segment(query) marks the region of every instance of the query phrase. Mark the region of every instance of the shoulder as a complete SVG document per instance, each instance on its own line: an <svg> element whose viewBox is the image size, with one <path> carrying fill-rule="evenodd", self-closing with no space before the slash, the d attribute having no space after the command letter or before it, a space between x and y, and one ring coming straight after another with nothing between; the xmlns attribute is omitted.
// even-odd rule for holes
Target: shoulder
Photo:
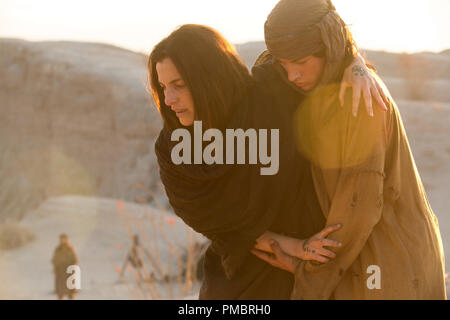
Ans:
<svg viewBox="0 0 450 320"><path fill-rule="evenodd" d="M352 111L352 89L346 92L344 107L340 105L336 88L339 84L321 88L306 99L296 115L295 120L300 131L298 137L301 149L311 157L320 167L333 168L353 167L366 164L369 159L383 159L390 139L389 129L391 121L391 115L396 105L391 103L388 111L383 111L375 106L374 111L374 116L370 117L367 113L364 102L360 102L358 114L354 117Z"/></svg>
<svg viewBox="0 0 450 320"><path fill-rule="evenodd" d="M270 82L276 81L277 80L281 80L279 74L274 65L272 56L268 50L263 51L256 60L252 68L251 69L251 73L254 80L259 84L264 84Z"/></svg>
<svg viewBox="0 0 450 320"><path fill-rule="evenodd" d="M273 61L272 57L268 51L264 51L257 59L254 65L251 69L251 73L253 78L257 83L261 85L265 85L276 82L282 80L278 71L275 67Z"/></svg>
<svg viewBox="0 0 450 320"><path fill-rule="evenodd" d="M281 66L274 63L271 55L265 52L257 59L251 71L252 71L252 76L256 84L259 88L273 99L277 105L290 106L297 106L303 98L303 95L292 86L287 79Z"/></svg>
<svg viewBox="0 0 450 320"><path fill-rule="evenodd" d="M339 118L338 124L342 124L344 128L343 135L346 154L345 159L353 159L352 163L361 161L366 162L370 159L378 159L381 165L392 139L392 128L396 120L398 113L397 107L380 77L374 73L378 82L385 91L389 101L386 111L381 110L375 100L372 101L374 113L373 117L369 116L366 110L364 99L361 99L356 118L352 114L352 91L347 92L342 117Z"/></svg>
<svg viewBox="0 0 450 320"><path fill-rule="evenodd" d="M393 116L398 113L397 107L387 87L383 81L375 71L371 70L371 74L376 80L388 99L388 103L387 105L388 110L384 111L380 108L377 101L372 97L372 101L374 116L370 117L367 111L365 101L362 96L359 103L357 116L355 118L352 113L353 107L353 94L352 90L347 90L345 97L344 107L343 108L345 121L347 122L349 129L361 129L366 128L366 130L364 131L375 130L383 134L386 143L389 138L390 129L393 120Z"/></svg>
<svg viewBox="0 0 450 320"><path fill-rule="evenodd" d="M389 102L387 106L388 110L384 112L384 116L383 118L386 129L387 137L388 139L392 135L394 126L398 125L402 121L401 119L400 112L396 103L392 97L384 81L380 78L376 72L372 71L372 73L383 91ZM376 102L374 102L374 106L376 106Z"/></svg>

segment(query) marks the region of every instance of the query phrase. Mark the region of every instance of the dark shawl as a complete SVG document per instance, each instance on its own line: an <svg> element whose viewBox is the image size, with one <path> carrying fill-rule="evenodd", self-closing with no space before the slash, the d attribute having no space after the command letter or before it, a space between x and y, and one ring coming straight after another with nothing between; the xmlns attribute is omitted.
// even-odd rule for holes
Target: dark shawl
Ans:
<svg viewBox="0 0 450 320"><path fill-rule="evenodd" d="M234 114L227 128L231 129L242 128L267 129L270 138L270 129L280 129L279 163L279 173L273 176L260 176L260 165L173 165L170 157L171 149L176 143L171 142L169 130L163 129L156 143L155 148L160 168L160 175L170 202L176 214L195 230L209 238L212 242L205 255L204 267L205 271L204 280L200 295L200 299L288 299L292 289L293 279L291 274L273 267L253 256L249 251L255 244L258 237L268 230L292 236L305 237L322 228L323 220L312 217L311 211L319 211L310 176L309 167L296 150L292 125L292 110L283 106L274 107L276 102L263 92L269 89L255 85L250 90L248 95L234 107Z"/></svg>

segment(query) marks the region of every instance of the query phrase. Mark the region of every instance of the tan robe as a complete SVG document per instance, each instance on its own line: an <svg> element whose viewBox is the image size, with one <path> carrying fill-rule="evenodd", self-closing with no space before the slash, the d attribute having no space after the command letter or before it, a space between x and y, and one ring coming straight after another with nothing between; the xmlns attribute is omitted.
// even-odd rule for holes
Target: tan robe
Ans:
<svg viewBox="0 0 450 320"><path fill-rule="evenodd" d="M343 243L342 248L332 249L338 256L326 264L314 264L309 261L303 261L296 267L294 288L291 299L446 299L444 276L444 253L437 219L431 208L413 158L397 106L392 101L387 112L379 111L374 101L375 117L370 118L361 103L356 120L351 113L351 89L346 98L346 105L341 109L336 96L336 84L323 90L322 95L308 98L299 109L296 119L299 123L298 142L301 149L312 161L313 178L320 203L328 225L343 223L343 228L328 237ZM375 279L378 266L379 284Z"/></svg>
<svg viewBox="0 0 450 320"><path fill-rule="evenodd" d="M70 274L66 273L68 267L72 265L76 265L78 262L78 258L76 253L74 249L71 245L63 244L65 245L59 245L55 250L52 259L53 268L55 277L55 293L59 296L75 294L79 290L73 289L69 289L66 284L67 280L70 276Z"/></svg>

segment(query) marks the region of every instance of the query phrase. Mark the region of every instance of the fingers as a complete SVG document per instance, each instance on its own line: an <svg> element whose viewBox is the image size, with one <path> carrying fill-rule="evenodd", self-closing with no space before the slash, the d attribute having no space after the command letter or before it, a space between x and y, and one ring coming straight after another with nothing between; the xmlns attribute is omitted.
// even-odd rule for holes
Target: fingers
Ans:
<svg viewBox="0 0 450 320"><path fill-rule="evenodd" d="M361 86L355 84L353 87L353 105L352 112L354 117L357 117L358 109L361 96Z"/></svg>
<svg viewBox="0 0 450 320"><path fill-rule="evenodd" d="M385 104L378 91L374 88L372 88L371 91L373 97L379 106L382 111L386 111L387 109L386 105Z"/></svg>
<svg viewBox="0 0 450 320"><path fill-rule="evenodd" d="M385 93L385 92L378 82L376 80L375 82L377 90L373 90L377 92L377 95L376 94L375 96L380 106L384 111L388 111L387 107L389 104L389 100ZM380 101L378 101L378 99L379 98L383 99ZM377 98L377 96L379 97Z"/></svg>
<svg viewBox="0 0 450 320"><path fill-rule="evenodd" d="M284 253L279 245L276 241L272 240L270 244L274 254L272 254L257 250L253 249L249 251L257 257L275 267L289 272L294 273L297 263L296 259Z"/></svg>
<svg viewBox="0 0 450 320"><path fill-rule="evenodd" d="M321 242L322 247L332 247L339 248L343 245L339 242L334 240L328 239L322 239Z"/></svg>
<svg viewBox="0 0 450 320"><path fill-rule="evenodd" d="M384 87L382 83L381 83L376 80L375 82L377 87L377 89L385 104L387 107L390 103L389 96L389 92L388 92L386 87Z"/></svg>
<svg viewBox="0 0 450 320"><path fill-rule="evenodd" d="M339 99L341 107L344 105L345 95L346 90L349 86L347 82L348 81L343 81L341 84L339 95Z"/></svg>
<svg viewBox="0 0 450 320"><path fill-rule="evenodd" d="M337 225L332 225L325 228L316 235L320 237L321 238L325 238L330 234L342 228L342 225L340 224L335 224Z"/></svg>
<svg viewBox="0 0 450 320"><path fill-rule="evenodd" d="M370 117L373 117L373 112L372 97L371 92L369 86L364 86L363 89L363 94L365 102L366 109Z"/></svg>
<svg viewBox="0 0 450 320"><path fill-rule="evenodd" d="M260 259L270 264L275 267L279 268L283 267L282 266L278 261L275 256L269 253L253 249L250 252L256 256Z"/></svg>
<svg viewBox="0 0 450 320"><path fill-rule="evenodd" d="M336 254L333 252L324 248L317 248L316 253L319 255L333 259L336 258Z"/></svg>
<svg viewBox="0 0 450 320"><path fill-rule="evenodd" d="M385 104L387 107L390 103L389 95L388 95L389 93L387 91L383 90L381 90L382 94L382 97L385 102Z"/></svg>
<svg viewBox="0 0 450 320"><path fill-rule="evenodd" d="M268 262L269 261L275 260L272 254L262 251L254 249L251 249L250 252L259 258L263 260Z"/></svg>
<svg viewBox="0 0 450 320"><path fill-rule="evenodd" d="M290 256L289 256L284 252L276 241L272 240L271 239L270 244L276 258L282 263L289 263Z"/></svg>
<svg viewBox="0 0 450 320"><path fill-rule="evenodd" d="M325 257L318 254L312 254L310 258L310 260L322 263L326 263L329 262L329 259Z"/></svg>
<svg viewBox="0 0 450 320"><path fill-rule="evenodd" d="M279 264L280 264L280 268L291 273L295 273L296 266L298 265L299 261L299 260L294 257L287 254L283 251L279 245L275 240L271 240L270 243L272 249Z"/></svg>

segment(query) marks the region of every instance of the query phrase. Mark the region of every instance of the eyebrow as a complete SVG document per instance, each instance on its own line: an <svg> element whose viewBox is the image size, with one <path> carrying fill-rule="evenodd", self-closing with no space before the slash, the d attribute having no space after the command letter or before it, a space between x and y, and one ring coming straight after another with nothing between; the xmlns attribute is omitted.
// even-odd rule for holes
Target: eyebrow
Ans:
<svg viewBox="0 0 450 320"><path fill-rule="evenodd" d="M179 81L183 81L181 80L183 79L180 78L172 80L169 84L173 84ZM164 86L160 81L159 83L162 88Z"/></svg>
<svg viewBox="0 0 450 320"><path fill-rule="evenodd" d="M308 57L303 57L305 58L302 58L294 60L289 60L290 62L295 63L302 63L307 61L308 59ZM280 64L284 63L279 59L277 59L278 63L282 63Z"/></svg>
<svg viewBox="0 0 450 320"><path fill-rule="evenodd" d="M305 58L301 58L293 61L295 63L299 63L304 62L308 60L308 57L303 57Z"/></svg>

